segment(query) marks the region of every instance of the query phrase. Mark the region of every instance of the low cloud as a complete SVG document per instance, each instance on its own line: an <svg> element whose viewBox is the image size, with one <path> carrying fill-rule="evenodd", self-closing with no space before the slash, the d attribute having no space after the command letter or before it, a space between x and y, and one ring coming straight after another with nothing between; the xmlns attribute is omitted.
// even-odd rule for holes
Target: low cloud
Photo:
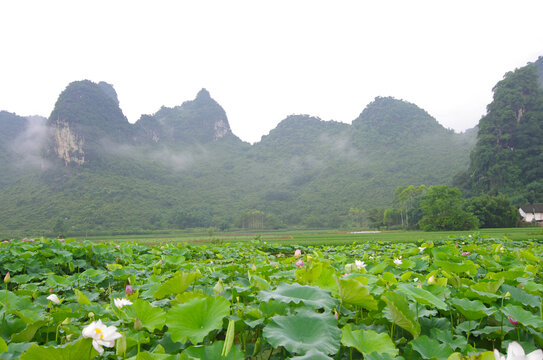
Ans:
<svg viewBox="0 0 543 360"><path fill-rule="evenodd" d="M45 118L38 116L31 116L26 118L27 122L25 130L10 142L9 147L19 157L17 165L21 167L31 166L32 167L42 167L46 166L46 162L42 157L42 151L48 136L48 129Z"/></svg>

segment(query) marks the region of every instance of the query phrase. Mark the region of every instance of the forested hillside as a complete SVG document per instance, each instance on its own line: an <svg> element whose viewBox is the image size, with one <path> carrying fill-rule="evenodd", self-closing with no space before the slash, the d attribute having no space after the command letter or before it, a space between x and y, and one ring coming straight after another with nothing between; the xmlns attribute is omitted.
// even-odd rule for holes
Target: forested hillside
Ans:
<svg viewBox="0 0 543 360"><path fill-rule="evenodd" d="M396 187L409 184L424 185L451 183L453 176L467 168L475 140L475 131L458 134L444 128L430 115L413 104L391 98L376 98L351 125L304 115L290 115L254 146L243 142L231 131L225 111L204 88L194 99L173 108L162 107L154 114L142 116L136 124L130 124L120 109L115 90L110 84L79 81L70 84L61 94L47 122L43 144L37 153L41 164L0 177L0 231L6 233L58 233L127 232L169 228L212 227L224 229L233 227L250 228L291 226L322 227L338 227L348 224L351 209L368 209L390 205ZM6 134L8 130L25 133L30 120L2 112L1 133ZM0 136L0 159L9 169L18 168L18 162L9 149L9 138Z"/></svg>
<svg viewBox="0 0 543 360"><path fill-rule="evenodd" d="M469 195L487 194L494 195L500 193L507 195L516 204L543 202L543 58L539 58L536 62L506 74L503 79L493 89L494 94L492 103L487 106L487 113L480 121L476 146L472 153L469 169L456 177L455 182Z"/></svg>

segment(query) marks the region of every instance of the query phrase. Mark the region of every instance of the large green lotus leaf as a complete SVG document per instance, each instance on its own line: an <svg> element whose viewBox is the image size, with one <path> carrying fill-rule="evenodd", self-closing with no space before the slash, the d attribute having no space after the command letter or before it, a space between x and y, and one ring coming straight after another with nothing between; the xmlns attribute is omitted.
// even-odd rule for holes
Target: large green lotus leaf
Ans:
<svg viewBox="0 0 543 360"><path fill-rule="evenodd" d="M142 325L150 331L153 332L155 329L160 330L162 329L165 323L166 317L166 312L160 308L151 306L148 302L144 300L138 299L131 305L123 307L123 309L126 313L130 319L134 320L137 318L141 321Z"/></svg>
<svg viewBox="0 0 543 360"><path fill-rule="evenodd" d="M472 285L471 286L472 289L481 292L496 294L497 291L504 282L504 281L503 277L497 281L481 281Z"/></svg>
<svg viewBox="0 0 543 360"><path fill-rule="evenodd" d="M55 347L55 346L44 347L34 344L21 354L20 360L71 360L75 359L80 360L89 360L95 358L99 353L92 347L92 339L88 338L81 338L81 339L72 343L62 346Z"/></svg>
<svg viewBox="0 0 543 360"><path fill-rule="evenodd" d="M522 325L531 327L539 331L543 331L543 320L541 320L539 316L529 311L525 310L521 307L516 305L509 304L502 308L501 309L502 313L507 316L511 317Z"/></svg>
<svg viewBox="0 0 543 360"><path fill-rule="evenodd" d="M38 329L39 329L46 324L47 324L47 321L41 320L40 320L33 323L28 324L26 328L20 332L11 336L11 341L16 342L30 342L34 336Z"/></svg>
<svg viewBox="0 0 543 360"><path fill-rule="evenodd" d="M494 313L494 310L486 307L481 301L477 300L472 301L464 298L451 298L449 301L457 310L469 320L477 320L489 316Z"/></svg>
<svg viewBox="0 0 543 360"><path fill-rule="evenodd" d="M183 351L182 355L189 359L216 360L226 360L224 359L233 360L241 360L245 359L245 353L237 346L233 346L227 357L222 357L221 353L224 345L224 341L215 341L212 345L202 346L193 346L189 347Z"/></svg>
<svg viewBox="0 0 543 360"><path fill-rule="evenodd" d="M452 350L457 350L457 349L461 351L465 349L468 344L466 337L452 334L450 328L446 330L442 330L433 328L430 331L429 337L435 339L439 339L439 341L450 346Z"/></svg>
<svg viewBox="0 0 543 360"><path fill-rule="evenodd" d="M419 303L432 306L442 310L447 310L448 307L446 303L432 293L424 289L415 286L411 284L398 284L398 290L402 293L406 295Z"/></svg>
<svg viewBox="0 0 543 360"><path fill-rule="evenodd" d="M543 284L537 283L533 281L529 281L523 282L523 289L527 292L531 294L538 295L543 295Z"/></svg>
<svg viewBox="0 0 543 360"><path fill-rule="evenodd" d="M367 287L361 282L356 278L352 278L348 279L339 279L340 295L341 298L344 303L355 305L358 305L368 310L377 310L378 306L377 300L372 296L368 287Z"/></svg>
<svg viewBox="0 0 543 360"><path fill-rule="evenodd" d="M453 349L447 344L439 343L437 340L431 339L425 335L423 335L413 340L410 343L413 349L421 355L423 359L447 359L449 355L453 354Z"/></svg>
<svg viewBox="0 0 543 360"><path fill-rule="evenodd" d="M452 354L448 357L448 360L496 360L494 352L490 351L487 351L487 352L465 356L460 353L456 352Z"/></svg>
<svg viewBox="0 0 543 360"><path fill-rule="evenodd" d="M475 264L471 260L467 260L462 263L460 263L438 260L434 260L433 264L442 269L448 272L451 272L456 274L460 274L465 273L471 276L477 275L477 268Z"/></svg>
<svg viewBox="0 0 543 360"><path fill-rule="evenodd" d="M272 317L270 322L263 330L263 337L274 347L284 346L291 353L303 355L313 348L325 354L334 354L339 350L340 344L341 331L337 326L337 321L332 314L328 313L317 314L310 310L302 310L295 315L287 316L276 316Z"/></svg>
<svg viewBox="0 0 543 360"><path fill-rule="evenodd" d="M160 299L172 294L178 294L184 292L192 282L201 277L201 274L198 272L187 273L181 272L177 272L174 276L163 283L159 286L157 290L153 294L155 298Z"/></svg>
<svg viewBox="0 0 543 360"><path fill-rule="evenodd" d="M291 357L290 360L333 360L332 358L321 352L317 350L313 349L310 349L306 354L299 356Z"/></svg>
<svg viewBox="0 0 543 360"><path fill-rule="evenodd" d="M5 352L9 349L8 348L7 344L3 338L1 336L0 338L0 353Z"/></svg>
<svg viewBox="0 0 543 360"><path fill-rule="evenodd" d="M0 290L0 305L1 305L7 309L8 308L13 311L14 310L18 310L26 308L20 303L24 301L22 300L24 299L18 297L17 295L10 291L6 290Z"/></svg>
<svg viewBox="0 0 543 360"><path fill-rule="evenodd" d="M336 304L336 300L331 296L329 292L316 287L308 286L303 286L297 283L287 284L282 282L274 291L267 290L263 290L258 293L259 300L267 302L274 298L277 302L292 303L298 304L302 302L306 305L318 308L333 309Z"/></svg>
<svg viewBox="0 0 543 360"><path fill-rule="evenodd" d="M323 289L328 290L334 293L337 293L337 285L334 277L336 273L335 269L327 262L313 261L310 266L295 271L296 276L296 280L303 284L308 284L315 285Z"/></svg>
<svg viewBox="0 0 543 360"><path fill-rule="evenodd" d="M502 280L500 279L509 280L516 280L517 278L524 277L525 275L524 271L512 270L508 270L496 273L490 272L486 274L485 279L496 280Z"/></svg>
<svg viewBox="0 0 543 360"><path fill-rule="evenodd" d="M510 300L523 305L528 306L535 308L539 307L541 303L541 297L536 295L529 294L529 293L519 288L504 284L500 289L502 293L502 296L508 292L509 292L511 296Z"/></svg>
<svg viewBox="0 0 543 360"><path fill-rule="evenodd" d="M386 292L381 298L387 305L391 316L394 323L410 333L411 333L414 338L418 337L420 333L420 326L416 319L415 314L411 311L409 307L409 303L400 295L396 293L390 292Z"/></svg>
<svg viewBox="0 0 543 360"><path fill-rule="evenodd" d="M188 339L194 344L200 343L210 331L222 328L222 319L230 313L230 303L223 297L211 297L204 299L194 299L186 303L176 305L170 309L166 317L166 324L171 334L171 338L175 342L179 341L184 342Z"/></svg>
<svg viewBox="0 0 543 360"><path fill-rule="evenodd" d="M180 358L179 354L172 355L172 354L153 353L147 352L141 352L134 356L127 359L128 360L179 360Z"/></svg>
<svg viewBox="0 0 543 360"><path fill-rule="evenodd" d="M373 353L365 355L364 358L364 360L405 360L404 358L400 356L396 356L394 357L386 353L382 354L374 352Z"/></svg>
<svg viewBox="0 0 543 360"><path fill-rule="evenodd" d="M342 334L341 343L346 346L355 348L366 357L366 355L375 352L381 354L385 353L394 356L398 355L398 350L395 346L389 335L385 333L378 333L372 330L358 330L352 331L349 324L342 328Z"/></svg>

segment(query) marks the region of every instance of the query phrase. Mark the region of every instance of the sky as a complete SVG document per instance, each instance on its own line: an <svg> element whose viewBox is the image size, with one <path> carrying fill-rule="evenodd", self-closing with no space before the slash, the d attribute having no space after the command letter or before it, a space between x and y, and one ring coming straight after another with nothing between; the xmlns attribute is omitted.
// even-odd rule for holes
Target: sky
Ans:
<svg viewBox="0 0 543 360"><path fill-rule="evenodd" d="M258 141L290 114L308 114L322 119L351 123L376 96L390 96L413 103L424 109L444 126L460 132L475 126L492 100L492 88L508 72L534 61L543 54L543 32L541 28L542 0L457 0L453 1L431 0L356 0L279 0L269 1L247 0L159 0L155 1L121 0L66 1L19 0L0 2L0 109L24 116L33 115L49 116L59 95L70 82L79 80L106 81L116 89L122 110L132 124L143 114L153 114L162 106L173 107L194 99L200 88L206 88L226 112L232 131L243 140L253 143Z"/></svg>

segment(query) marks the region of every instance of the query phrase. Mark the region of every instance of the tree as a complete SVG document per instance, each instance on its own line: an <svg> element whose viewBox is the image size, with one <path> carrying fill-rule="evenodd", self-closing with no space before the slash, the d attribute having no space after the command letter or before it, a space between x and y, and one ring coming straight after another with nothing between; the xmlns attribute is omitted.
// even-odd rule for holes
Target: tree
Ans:
<svg viewBox="0 0 543 360"><path fill-rule="evenodd" d="M469 198L466 202L466 210L477 217L481 228L491 228L516 227L519 220L519 214L517 208L511 205L510 201L504 194L500 194L496 196L485 195Z"/></svg>
<svg viewBox="0 0 543 360"><path fill-rule="evenodd" d="M419 196L423 195L427 191L427 187L425 185L421 185L417 187L411 185L407 187L403 186L399 186L396 190L394 196L393 204L399 209L400 213L401 225L405 228L409 228L410 224L409 220L415 203L419 202L414 200Z"/></svg>
<svg viewBox="0 0 543 360"><path fill-rule="evenodd" d="M464 201L462 194L458 188L452 188L447 185L441 185L430 187L421 201L420 206L424 216L419 222L419 227L425 231L436 231L443 230L447 231L454 230L465 230L476 229L479 224L477 217L471 213L464 210Z"/></svg>
<svg viewBox="0 0 543 360"><path fill-rule="evenodd" d="M365 210L363 209L355 208L351 207L349 210L348 216L350 220L350 225L355 228L357 227L361 227L363 222Z"/></svg>

